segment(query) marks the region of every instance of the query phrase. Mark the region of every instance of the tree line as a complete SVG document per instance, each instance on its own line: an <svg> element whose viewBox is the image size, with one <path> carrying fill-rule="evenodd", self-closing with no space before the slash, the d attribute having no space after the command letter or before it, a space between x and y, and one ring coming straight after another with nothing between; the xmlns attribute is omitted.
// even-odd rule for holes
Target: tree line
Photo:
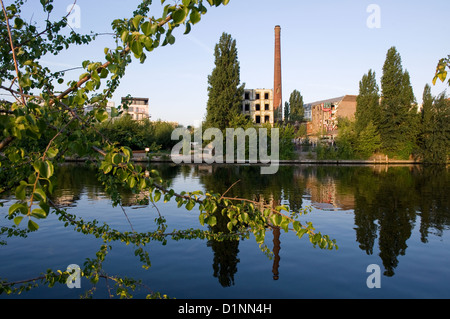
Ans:
<svg viewBox="0 0 450 319"><path fill-rule="evenodd" d="M357 106L354 120L339 119L339 135L336 141L336 149L321 150L321 157L326 158L334 157L343 158L359 158L366 159L377 153L398 159L416 159L429 163L446 163L450 154L450 102L444 92L436 96L432 96L430 84L426 84L423 93L423 102L420 107L413 92L409 72L403 68L400 54L394 46L388 50L382 71L381 88L377 82L375 72L371 69L362 78L359 83L359 93L357 97Z"/></svg>

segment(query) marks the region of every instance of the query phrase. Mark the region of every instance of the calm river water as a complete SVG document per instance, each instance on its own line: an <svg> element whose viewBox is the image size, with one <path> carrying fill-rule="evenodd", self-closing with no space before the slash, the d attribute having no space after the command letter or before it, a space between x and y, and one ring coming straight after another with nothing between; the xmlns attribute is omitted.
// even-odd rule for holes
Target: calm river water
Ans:
<svg viewBox="0 0 450 319"><path fill-rule="evenodd" d="M115 243L104 264L105 272L141 279L149 289L177 298L209 299L222 298L271 298L275 299L330 298L450 298L450 170L444 167L382 166L281 166L277 175L261 175L259 166L179 166L162 164L155 166L175 191L213 190L224 193L234 182L241 180L227 194L254 199L273 199L294 209L312 207L312 211L302 219L313 223L317 231L336 239L339 249L331 251L314 248L307 238L300 239L289 233L267 233L266 244L277 253L273 259L263 254L253 238L236 242L214 242L203 240L169 241L166 246L154 241L146 247L150 254L152 265L148 270L143 269L131 246ZM65 270L69 264L83 265L86 258L93 258L102 242L64 227L52 214L45 220L40 221L40 229L24 238L0 237L0 278L12 281L33 278L51 268ZM108 223L114 228L125 231L152 231L158 212L153 206L138 206L131 195L123 210L119 207L112 207L93 170L78 164L68 164L58 169L59 188L54 200L69 212L84 218ZM197 210L189 211L176 208L176 201L158 204L158 208L167 220L170 229L199 228ZM35 289L16 297L0 295L0 299L13 298L77 298L91 285L83 280L81 289L69 289L66 285ZM368 265L378 265L381 271L380 288L368 288ZM4 198L4 206L0 211L0 226L9 225L13 222L5 218L11 202ZM103 284L98 285L94 298L108 298L107 292ZM134 293L135 298L144 298L148 291L143 289Z"/></svg>

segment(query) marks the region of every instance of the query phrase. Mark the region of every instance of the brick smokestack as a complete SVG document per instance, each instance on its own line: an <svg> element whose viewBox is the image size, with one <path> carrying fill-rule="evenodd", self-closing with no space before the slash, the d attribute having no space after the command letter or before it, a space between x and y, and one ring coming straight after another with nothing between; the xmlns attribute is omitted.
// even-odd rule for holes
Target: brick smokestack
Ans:
<svg viewBox="0 0 450 319"><path fill-rule="evenodd" d="M282 92L281 57L281 28L278 24L275 28L275 50L274 73L274 111L275 119L281 120L282 114Z"/></svg>

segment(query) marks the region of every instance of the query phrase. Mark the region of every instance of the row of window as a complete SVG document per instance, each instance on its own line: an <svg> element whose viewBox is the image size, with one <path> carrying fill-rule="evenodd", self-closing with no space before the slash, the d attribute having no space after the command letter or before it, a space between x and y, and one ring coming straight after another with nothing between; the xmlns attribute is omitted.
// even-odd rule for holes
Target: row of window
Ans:
<svg viewBox="0 0 450 319"><path fill-rule="evenodd" d="M250 104L245 104L244 109L244 111L250 111ZM260 104L256 104L255 106L255 110L257 111L261 111L261 106ZM264 110L268 111L270 110L270 106L269 104L265 104Z"/></svg>
<svg viewBox="0 0 450 319"><path fill-rule="evenodd" d="M256 116L255 119L256 124L269 123L270 123L270 116L265 116L264 118L264 122L261 122L262 118L261 116Z"/></svg>
<svg viewBox="0 0 450 319"><path fill-rule="evenodd" d="M147 109L144 107L137 107L129 106L128 108L128 112L139 113L147 113Z"/></svg>
<svg viewBox="0 0 450 319"><path fill-rule="evenodd" d="M245 100L250 100L250 92L245 92ZM264 99L268 100L270 98L269 93L264 93ZM256 93L256 100L260 100L261 99L260 95L261 97L260 93Z"/></svg>

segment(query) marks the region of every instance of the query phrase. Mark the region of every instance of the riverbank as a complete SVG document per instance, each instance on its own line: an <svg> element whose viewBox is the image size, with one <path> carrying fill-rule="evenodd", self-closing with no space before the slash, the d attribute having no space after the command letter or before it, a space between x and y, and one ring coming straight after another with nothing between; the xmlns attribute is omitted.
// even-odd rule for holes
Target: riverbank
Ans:
<svg viewBox="0 0 450 319"><path fill-rule="evenodd" d="M419 165L428 164L417 160L403 160L393 159L383 155L377 155L367 160L357 159L350 160L334 159L319 159L315 158L314 153L308 152L296 152L296 156L297 158L289 160L278 160L278 164L283 165ZM147 155L146 151L133 151L132 161L138 163L170 163L193 164L199 164L203 165L208 164L207 158L214 159L204 154L203 157L187 156L180 155L176 157L172 158L170 153L163 153ZM248 160L244 163L233 162L229 164L224 158L223 163L214 162L214 164L244 165L248 164L261 165L275 164L276 161L270 161L267 163L260 162L254 163L250 163ZM66 161L71 162L84 162L88 159L82 158L66 158ZM445 165L450 165L448 161Z"/></svg>
<svg viewBox="0 0 450 319"><path fill-rule="evenodd" d="M284 165L420 165L425 163L415 160L396 160L387 158L381 159L359 160L321 160L313 158L307 158L302 156L291 160L279 160L277 164ZM165 154L161 155L154 155L149 157L144 153L134 153L132 159L133 162L140 163L170 163L193 164L207 164L206 158L195 158L194 156L184 157L180 156L176 158L176 160L169 155ZM89 159L83 158L66 158L66 162L85 162ZM235 162L229 163L224 160L223 164L237 165L250 164L250 162L241 163ZM268 163L264 163L260 162L251 164L259 165L273 164L277 161L273 161ZM218 165L223 163L214 163Z"/></svg>

